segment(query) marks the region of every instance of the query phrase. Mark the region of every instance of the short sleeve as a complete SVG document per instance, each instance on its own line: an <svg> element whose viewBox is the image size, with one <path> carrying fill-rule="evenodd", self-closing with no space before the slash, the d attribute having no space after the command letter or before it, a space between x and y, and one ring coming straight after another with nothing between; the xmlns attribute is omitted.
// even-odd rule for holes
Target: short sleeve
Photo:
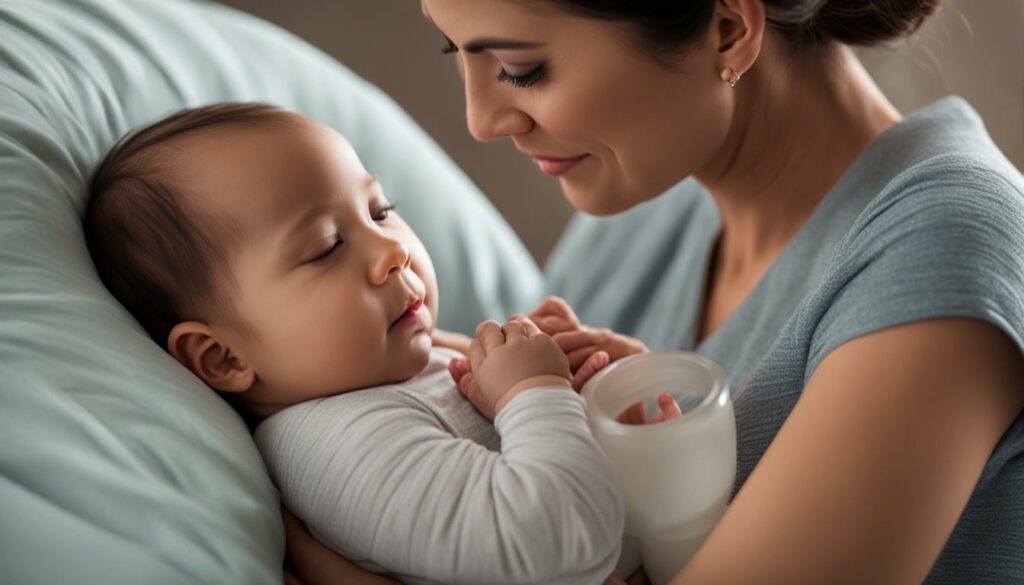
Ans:
<svg viewBox="0 0 1024 585"><path fill-rule="evenodd" d="M835 252L812 306L822 307L820 314L803 315L804 319L817 319L809 350L806 374L807 379L825 356L846 341L893 326L934 318L967 317L987 321L1002 330L1024 351L1024 189L1018 176L1008 176L962 156L932 159L904 172L868 205Z"/></svg>

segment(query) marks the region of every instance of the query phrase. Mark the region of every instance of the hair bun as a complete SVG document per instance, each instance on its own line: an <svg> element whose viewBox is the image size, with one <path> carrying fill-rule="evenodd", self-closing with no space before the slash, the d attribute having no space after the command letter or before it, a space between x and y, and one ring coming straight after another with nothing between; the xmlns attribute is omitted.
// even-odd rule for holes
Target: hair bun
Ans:
<svg viewBox="0 0 1024 585"><path fill-rule="evenodd" d="M941 5L941 0L825 0L807 24L811 35L822 40L832 40L849 45L868 46L909 35L916 31L928 17L932 15Z"/></svg>
<svg viewBox="0 0 1024 585"><path fill-rule="evenodd" d="M777 29L795 46L818 45L833 41L849 45L867 46L909 35L918 29L924 21L938 9L943 0L764 0L768 13L768 21Z"/></svg>

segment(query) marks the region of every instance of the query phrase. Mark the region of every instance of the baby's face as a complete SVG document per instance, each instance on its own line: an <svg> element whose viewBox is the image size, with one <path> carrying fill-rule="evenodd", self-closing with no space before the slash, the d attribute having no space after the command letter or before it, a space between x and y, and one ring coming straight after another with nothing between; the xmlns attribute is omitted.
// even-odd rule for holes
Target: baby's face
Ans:
<svg viewBox="0 0 1024 585"><path fill-rule="evenodd" d="M229 322L209 324L235 353L255 369L256 383L241 399L254 413L264 415L307 399L408 379L425 368L431 346L430 334L437 315L437 285L433 266L421 241L391 207L376 179L365 170L353 149L336 131L291 114L285 123L264 127L227 126L200 133L180 151L186 190L199 196L189 204L214 218L228 218L241 229L242 241L230 258L233 302L244 327Z"/></svg>

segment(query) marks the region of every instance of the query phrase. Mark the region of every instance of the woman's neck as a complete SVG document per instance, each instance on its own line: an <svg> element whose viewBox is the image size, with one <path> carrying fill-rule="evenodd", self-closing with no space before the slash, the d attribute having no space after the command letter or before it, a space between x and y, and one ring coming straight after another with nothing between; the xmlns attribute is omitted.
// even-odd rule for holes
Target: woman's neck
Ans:
<svg viewBox="0 0 1024 585"><path fill-rule="evenodd" d="M843 47L810 67L793 67L782 63L777 51L767 45L761 59L777 61L753 68L736 87L736 118L720 154L695 176L709 190L722 216L723 228L718 250L717 269L741 277L773 260L835 183L876 136L900 120L900 114L879 90L850 49Z"/></svg>

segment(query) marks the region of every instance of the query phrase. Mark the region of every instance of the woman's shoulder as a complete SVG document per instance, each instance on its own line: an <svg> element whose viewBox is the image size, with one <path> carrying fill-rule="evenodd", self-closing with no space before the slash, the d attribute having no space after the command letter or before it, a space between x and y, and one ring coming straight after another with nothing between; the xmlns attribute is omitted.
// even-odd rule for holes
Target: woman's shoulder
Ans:
<svg viewBox="0 0 1024 585"><path fill-rule="evenodd" d="M959 150L940 154L917 163L898 174L864 209L837 250L837 255L867 248L878 251L881 244L894 244L915 235L908 243L923 246L937 245L947 249L951 246L967 244L996 246L1007 251L1024 247L1024 177L1005 161L992 157L990 153Z"/></svg>
<svg viewBox="0 0 1024 585"><path fill-rule="evenodd" d="M993 142L977 112L964 100L955 96L949 96L911 114L877 138L864 158L871 162L858 174L862 179L872 175L882 175L881 189L866 208L860 220L869 220L898 203L910 207L954 199L972 189L983 200L1019 200L1024 192L1024 178Z"/></svg>
<svg viewBox="0 0 1024 585"><path fill-rule="evenodd" d="M913 113L881 136L873 150L875 164L886 178L875 187L881 187L861 211L837 251L837 256L866 248L877 250L880 242L904 241L912 233L917 236L910 242L919 245L952 244L950 229L960 237L968 236L971 241L1013 247L1024 245L1020 230L1024 223L1024 178L992 141L979 115L961 98L951 96Z"/></svg>
<svg viewBox="0 0 1024 585"><path fill-rule="evenodd" d="M833 252L820 285L802 316L815 332L811 348L811 365L844 341L885 328L920 320L951 317L972 317L992 323L1004 331L1024 350L1024 178L995 149L953 148L921 160L901 171L868 203Z"/></svg>

